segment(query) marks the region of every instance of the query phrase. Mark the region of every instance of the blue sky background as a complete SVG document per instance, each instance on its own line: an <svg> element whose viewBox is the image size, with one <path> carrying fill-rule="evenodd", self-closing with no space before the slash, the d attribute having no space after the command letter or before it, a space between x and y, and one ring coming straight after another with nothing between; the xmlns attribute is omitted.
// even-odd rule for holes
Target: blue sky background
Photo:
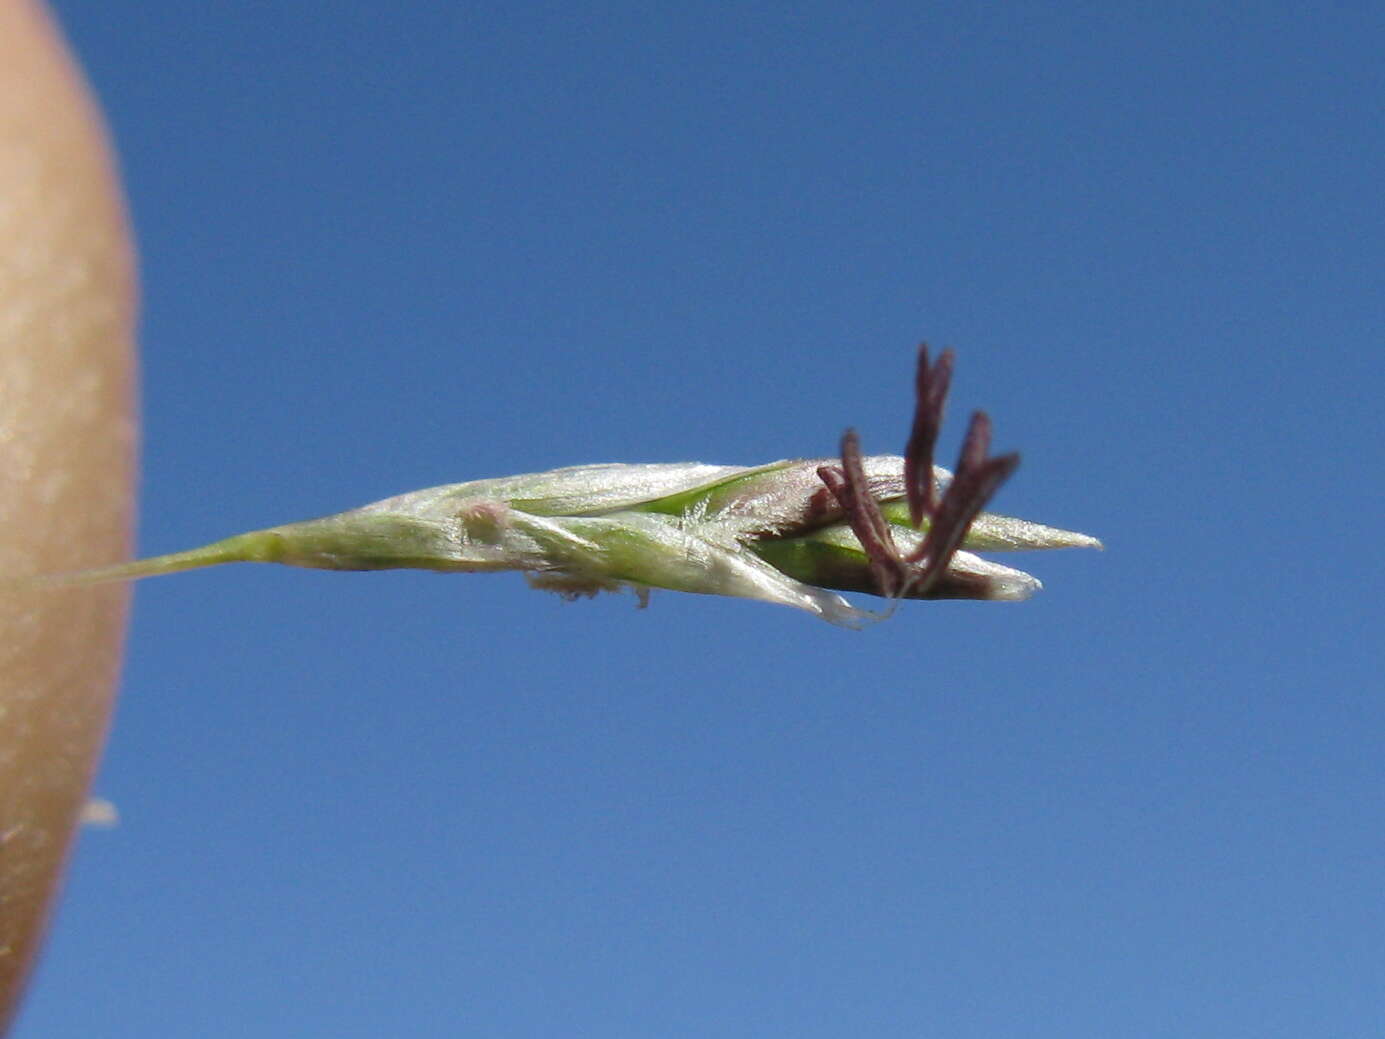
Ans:
<svg viewBox="0 0 1385 1039"><path fill-rule="evenodd" d="M119 828L86 833L18 1037L534 1036L1375 1037L1385 1033L1385 683L1381 683L1382 345L1385 340L1385 14L1378 5L481 5L316 2L84 4L57 4L113 124L136 220L144 278L142 551L162 552L439 483L595 461L757 462L830 453L848 423L879 453L902 447L915 342L955 346L959 365L943 453L952 456L967 410L983 406L1026 462L996 507L1103 536L1108 551L1026 557L1048 588L1028 604L914 603L861 634L760 604L659 593L645 612L626 595L567 605L510 575L336 574L241 566L148 582L137 591L122 700L97 792L119 804Z"/></svg>

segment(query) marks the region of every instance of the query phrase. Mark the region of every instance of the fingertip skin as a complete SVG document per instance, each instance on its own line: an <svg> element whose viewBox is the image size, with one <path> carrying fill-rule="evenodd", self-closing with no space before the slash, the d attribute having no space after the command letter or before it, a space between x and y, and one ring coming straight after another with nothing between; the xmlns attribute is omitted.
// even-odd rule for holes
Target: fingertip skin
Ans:
<svg viewBox="0 0 1385 1039"><path fill-rule="evenodd" d="M58 571L125 556L130 542L136 438L134 395L135 282L130 238L112 159L96 108L52 18L36 0L0 0L0 575ZM113 585L91 589L6 593L0 597L0 1032L12 1021L44 931L106 728L122 650L128 589Z"/></svg>

